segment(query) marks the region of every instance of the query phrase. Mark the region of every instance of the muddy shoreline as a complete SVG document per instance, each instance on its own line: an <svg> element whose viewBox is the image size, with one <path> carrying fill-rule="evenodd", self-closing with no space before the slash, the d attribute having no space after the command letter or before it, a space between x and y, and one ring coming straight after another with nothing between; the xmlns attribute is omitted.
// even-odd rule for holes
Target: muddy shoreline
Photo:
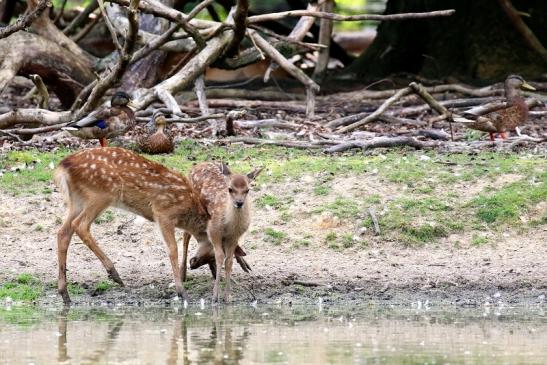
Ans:
<svg viewBox="0 0 547 365"><path fill-rule="evenodd" d="M231 304L245 306L258 304L263 305L316 305L320 303L326 306L356 306L371 305L390 306L439 307L453 306L470 308L506 305L517 306L546 305L547 288L524 288L516 283L514 287L499 289L490 285L426 289L410 287L404 288L396 287L392 288L368 286L364 289L359 285L368 285L364 282L350 283L337 283L315 287L307 287L297 284L274 287L266 280L259 278L254 283L257 289L252 294L246 289L239 288L235 290L234 299ZM93 288L86 289L86 293L72 296L71 307L104 306L128 307L169 306L183 306L170 284L165 285L151 283L144 287L115 287L105 293L97 294ZM205 305L210 305L210 285L201 285L189 290L189 305L198 305L203 297ZM41 307L63 306L62 301L54 288L48 288L36 304ZM269 285L269 290L260 290L261 284ZM246 280L239 280L245 284L251 284Z"/></svg>

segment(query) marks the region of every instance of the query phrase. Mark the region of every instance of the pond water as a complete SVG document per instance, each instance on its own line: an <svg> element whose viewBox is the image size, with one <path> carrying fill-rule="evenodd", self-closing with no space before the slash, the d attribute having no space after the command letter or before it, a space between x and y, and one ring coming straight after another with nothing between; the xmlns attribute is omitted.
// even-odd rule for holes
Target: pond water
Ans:
<svg viewBox="0 0 547 365"><path fill-rule="evenodd" d="M391 307L367 306L358 308L317 306L270 307L197 307L182 308L74 308L69 310L16 307L0 309L0 364L222 364L491 364L547 364L547 319L544 307L524 308L491 308L467 309L463 308Z"/></svg>

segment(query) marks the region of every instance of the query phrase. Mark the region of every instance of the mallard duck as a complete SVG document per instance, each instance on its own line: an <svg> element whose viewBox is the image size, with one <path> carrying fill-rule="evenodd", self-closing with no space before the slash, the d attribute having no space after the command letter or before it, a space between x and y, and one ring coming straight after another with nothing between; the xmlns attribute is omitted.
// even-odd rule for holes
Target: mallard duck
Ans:
<svg viewBox="0 0 547 365"><path fill-rule="evenodd" d="M503 140L507 138L507 131L514 130L527 121L528 113L528 107L523 97L519 95L518 89L536 90L520 76L516 75L509 75L505 81L505 94L507 102L506 106L481 116L476 117L475 121L471 122L466 122L465 125L469 128L478 130L488 132L492 141L495 141L495 133L498 133Z"/></svg>
<svg viewBox="0 0 547 365"><path fill-rule="evenodd" d="M164 130L167 123L164 114L158 111L153 114L153 120L157 130L152 134L145 136L141 138L137 141L139 147L141 151L145 153L152 154L171 153L174 148L172 137L166 134L165 130Z"/></svg>
<svg viewBox="0 0 547 365"><path fill-rule="evenodd" d="M136 122L134 113L130 106L133 106L131 102L131 98L126 92L118 91L111 97L111 108L104 108L89 116L78 121L70 123L62 129L69 131L74 136L84 139L99 139L101 146L106 148L107 144L107 138L111 138L125 134L130 129L134 127Z"/></svg>

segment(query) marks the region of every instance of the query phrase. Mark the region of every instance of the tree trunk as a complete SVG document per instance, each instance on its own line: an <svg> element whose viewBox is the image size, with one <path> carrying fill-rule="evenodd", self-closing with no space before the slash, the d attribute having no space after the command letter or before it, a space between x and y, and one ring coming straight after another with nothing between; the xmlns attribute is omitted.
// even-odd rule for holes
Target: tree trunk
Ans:
<svg viewBox="0 0 547 365"><path fill-rule="evenodd" d="M371 47L352 64L347 71L363 78L372 78L385 77L394 73L403 72L415 73L431 78L455 76L467 81L479 80L494 81L503 79L509 74L516 73L526 77L536 77L545 72L545 63L540 54L529 47L500 6L498 0L418 0L414 1L388 0L386 14L440 10L452 8L456 9L456 14L450 17L424 20L411 20L396 22L383 22L378 29L378 34ZM547 1L541 0L512 1L517 10L527 13L531 16L522 18L544 46L547 44Z"/></svg>
<svg viewBox="0 0 547 365"><path fill-rule="evenodd" d="M94 79L94 75L86 59L78 57L66 49L47 39L35 34L20 31L5 38L0 41L0 53L3 57L0 63L0 94L3 91L13 77L18 74L26 76L30 74L38 74L44 82L59 98L64 107L69 107L82 88Z"/></svg>

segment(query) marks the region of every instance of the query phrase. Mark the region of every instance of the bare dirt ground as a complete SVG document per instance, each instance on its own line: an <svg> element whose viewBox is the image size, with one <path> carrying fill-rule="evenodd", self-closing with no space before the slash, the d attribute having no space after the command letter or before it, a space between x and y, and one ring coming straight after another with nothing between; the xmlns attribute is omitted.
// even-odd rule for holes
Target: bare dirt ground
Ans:
<svg viewBox="0 0 547 365"><path fill-rule="evenodd" d="M247 258L253 269L252 275L245 274L236 264L234 300L246 303L256 300L268 303L315 303L321 298L327 303L383 302L391 304L404 304L428 301L433 304L480 305L500 302L518 304L544 303L547 292L547 265L544 260L547 249L547 229L542 225L523 234L513 230L491 233L490 244L473 246L468 233L453 234L434 243L418 247L405 247L398 243L386 241L372 236L366 238L368 244L336 251L327 247L323 239L327 231L352 229L356 222L342 221L337 228L323 228L316 215L310 213L314 207L333 198L313 196L308 187L292 195L294 201L290 208L291 222L281 222L277 210L255 207L253 224L244 239L243 246L248 254ZM155 225L122 211L114 210L103 222L92 227L101 247L113 261L125 284L125 288L115 287L99 295L94 289L99 282L107 279L106 273L92 252L75 236L70 247L68 261L68 278L86 289L84 294L71 296L76 303L149 304L170 303L175 295L166 250ZM0 282L13 278L22 273L31 273L49 285L45 297L39 301L44 304L61 303L55 289L57 273L56 254L56 231L64 215L64 207L60 194L55 190L52 194L21 197L4 195L0 207L0 247ZM332 186L337 194L343 194L350 187L363 191L396 194L390 187L371 178L354 177L335 178ZM208 269L204 267L189 273L188 291L192 300L209 299L212 286ZM288 181L284 184L266 184L254 193L255 197L274 192L280 195L292 191L295 182ZM282 244L273 245L263 233L264 227L281 227L287 235ZM311 241L307 247L293 245L304 235ZM473 193L469 186L462 185L454 189ZM191 252L196 248L192 241ZM182 231L177 238L181 241Z"/></svg>

